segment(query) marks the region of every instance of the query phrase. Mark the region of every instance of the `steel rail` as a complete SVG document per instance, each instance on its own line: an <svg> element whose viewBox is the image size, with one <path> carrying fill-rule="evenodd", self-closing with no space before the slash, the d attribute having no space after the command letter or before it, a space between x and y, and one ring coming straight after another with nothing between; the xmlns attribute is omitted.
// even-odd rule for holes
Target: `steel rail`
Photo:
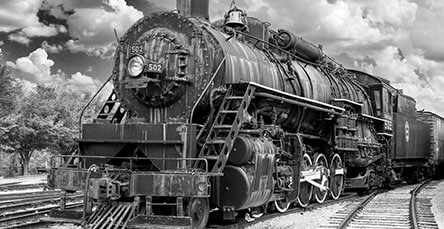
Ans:
<svg viewBox="0 0 444 229"><path fill-rule="evenodd" d="M353 209L341 223L338 227L340 229L345 229L357 214L378 194L378 191L374 191L369 195L359 204Z"/></svg>
<svg viewBox="0 0 444 229"><path fill-rule="evenodd" d="M25 208L29 206L44 206L49 205L54 202L62 200L62 196L45 196L43 197L38 197L30 199L23 200L19 199L15 200L12 200L8 203L4 203L0 205L0 211L2 214L2 216L8 215L12 208L13 209L21 209ZM73 195L68 195L67 194L66 199L78 199L83 197L85 195L81 194L75 194Z"/></svg>
<svg viewBox="0 0 444 229"><path fill-rule="evenodd" d="M45 183L39 183L25 184L19 183L21 184L14 184L2 186L0 186L0 191L8 191L15 190L32 189L42 188L47 184Z"/></svg>
<svg viewBox="0 0 444 229"><path fill-rule="evenodd" d="M426 186L431 180L427 180L423 182L409 193L411 193L409 208L409 216L412 224L412 228L415 229L419 229L418 218L417 214L416 201L416 197L418 193L422 190L422 188Z"/></svg>
<svg viewBox="0 0 444 229"><path fill-rule="evenodd" d="M51 190L49 191L34 191L30 192L12 193L8 193L0 194L0 204L6 202L10 201L14 201L18 199L28 199L36 197L48 196L52 195L55 196L61 193L61 191L57 190Z"/></svg>

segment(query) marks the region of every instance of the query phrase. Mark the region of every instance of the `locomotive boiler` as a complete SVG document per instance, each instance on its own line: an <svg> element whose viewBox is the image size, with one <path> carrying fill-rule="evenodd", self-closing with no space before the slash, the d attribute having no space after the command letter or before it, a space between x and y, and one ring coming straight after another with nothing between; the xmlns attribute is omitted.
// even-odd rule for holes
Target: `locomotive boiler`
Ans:
<svg viewBox="0 0 444 229"><path fill-rule="evenodd" d="M323 203L327 197L338 199L344 189L368 190L396 180L399 176L391 166L392 161L388 154L393 151L393 119L392 100L401 93L376 77L348 70L323 53L322 48L314 45L288 31L271 29L269 23L247 16L245 12L235 7L230 8L223 19L212 23L208 19L208 0L177 0L178 11L153 13L140 19L121 37L116 51L111 79L114 85L114 90L93 123L83 124L78 154L58 157L64 166L51 168L49 180L52 186L69 191L86 191L84 213L81 217L84 224L93 228L104 225L133 228L154 227L161 225L204 228L211 213L229 221L243 214L246 218L257 217L268 210L285 212L293 202L305 207L312 201Z"/></svg>

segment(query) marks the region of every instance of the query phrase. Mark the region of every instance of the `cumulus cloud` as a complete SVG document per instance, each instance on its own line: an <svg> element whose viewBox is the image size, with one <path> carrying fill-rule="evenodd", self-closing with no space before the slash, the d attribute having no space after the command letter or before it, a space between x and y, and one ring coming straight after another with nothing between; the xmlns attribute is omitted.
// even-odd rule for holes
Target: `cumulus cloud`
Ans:
<svg viewBox="0 0 444 229"><path fill-rule="evenodd" d="M48 55L46 51L42 48L38 48L27 56L18 58L15 62L6 61L6 65L11 67L22 74L26 79L22 80L34 83L41 83L59 85L64 85L69 86L77 90L85 92L91 92L97 90L99 84L101 83L99 81L94 79L90 76L85 75L79 72L68 76L60 70L56 71L56 73L52 73L51 69L55 63L52 59L48 59Z"/></svg>
<svg viewBox="0 0 444 229"><path fill-rule="evenodd" d="M54 61L49 59L47 54L45 50L38 48L32 52L26 57L21 57L16 60L15 63L11 62L7 62L7 65L20 71L26 73L33 75L37 81L42 82L48 82L52 80L50 69L54 65Z"/></svg>
<svg viewBox="0 0 444 229"><path fill-rule="evenodd" d="M116 29L121 35L137 20L143 16L142 12L137 10L132 6L128 6L124 0L85 1L55 0L50 0L45 2L44 7L47 10L54 16L65 20L69 28L68 34L74 39L68 40L65 44L67 48L73 52L83 52L93 56L99 56L105 58L109 58L115 47L116 42L113 30Z"/></svg>
<svg viewBox="0 0 444 229"><path fill-rule="evenodd" d="M38 24L40 25L32 26L28 26L23 28L21 32L28 37L32 37L43 36L48 37L56 35L58 32L56 26L54 25L47 26L42 24Z"/></svg>
<svg viewBox="0 0 444 229"><path fill-rule="evenodd" d="M96 91L98 89L98 85L100 85L100 82L96 80L95 80L91 77L83 74L79 72L75 72L77 73L71 75L71 78L65 83L72 86L73 86L79 90L86 92Z"/></svg>
<svg viewBox="0 0 444 229"><path fill-rule="evenodd" d="M60 32L66 32L66 28L64 26L56 25L58 26L53 25L45 26L47 25L40 24L39 25L33 26L29 26L25 27L20 31L13 33L11 33L8 37L9 40L17 42L21 44L27 45L31 42L30 38L35 37L49 37L57 35Z"/></svg>
<svg viewBox="0 0 444 229"><path fill-rule="evenodd" d="M53 53L58 53L63 50L63 46L58 44L54 44L50 45L46 40L41 43L41 48L45 50L46 52Z"/></svg>
<svg viewBox="0 0 444 229"><path fill-rule="evenodd" d="M131 0L125 0L128 5L132 6L136 9L142 12L143 12L144 15L147 15L153 12L161 11L165 11L170 10L175 8L175 5L173 7L173 4L170 4L171 7L158 6L158 3L154 3L149 1ZM168 0L164 1L161 2L169 4ZM174 3L175 4L175 0Z"/></svg>
<svg viewBox="0 0 444 229"><path fill-rule="evenodd" d="M78 40L70 39L65 44L65 45L71 52L76 53L82 52L87 54L89 56L95 56L105 58L111 58L114 50L116 46L116 43L111 43L100 45L93 46L89 46L83 43Z"/></svg>
<svg viewBox="0 0 444 229"><path fill-rule="evenodd" d="M25 36L21 35L23 34L15 33L17 34L12 34L8 35L8 39L12 41L14 41L21 44L28 46L31 41L30 39Z"/></svg>
<svg viewBox="0 0 444 229"><path fill-rule="evenodd" d="M0 32L9 32L29 26L35 26L41 24L38 20L37 13L42 0L16 0L12 1L0 1L0 21L2 22L0 26Z"/></svg>
<svg viewBox="0 0 444 229"><path fill-rule="evenodd" d="M444 25L442 22L444 19L444 4L440 4L433 8L421 8L418 10L417 19L413 24L412 29L412 33L410 33L410 37L412 42L414 46L420 48L424 51L424 55L428 58L434 60L440 61L444 61L444 43L442 42L444 39Z"/></svg>
<svg viewBox="0 0 444 229"><path fill-rule="evenodd" d="M66 31L65 27L60 25L46 24L41 23L37 15L39 8L42 3L42 0L18 0L14 1L0 1L0 21L2 22L0 26L0 32L12 33L8 37L9 40L17 42L21 44L28 45L30 42L32 37L48 37L57 35L60 32Z"/></svg>
<svg viewBox="0 0 444 229"><path fill-rule="evenodd" d="M364 18L368 19L371 23L376 24L389 25L397 27L408 27L414 22L416 12L418 7L416 3L413 3L406 0L383 0L365 1L361 0L359 4L361 9L365 16Z"/></svg>

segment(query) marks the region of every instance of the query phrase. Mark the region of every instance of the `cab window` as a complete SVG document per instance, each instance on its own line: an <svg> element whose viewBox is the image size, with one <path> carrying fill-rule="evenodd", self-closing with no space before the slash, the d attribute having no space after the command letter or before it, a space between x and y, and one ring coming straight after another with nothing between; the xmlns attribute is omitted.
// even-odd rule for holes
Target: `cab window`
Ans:
<svg viewBox="0 0 444 229"><path fill-rule="evenodd" d="M375 103L376 113L377 116L381 116L382 112L381 99L381 94L380 90L374 90L374 99Z"/></svg>

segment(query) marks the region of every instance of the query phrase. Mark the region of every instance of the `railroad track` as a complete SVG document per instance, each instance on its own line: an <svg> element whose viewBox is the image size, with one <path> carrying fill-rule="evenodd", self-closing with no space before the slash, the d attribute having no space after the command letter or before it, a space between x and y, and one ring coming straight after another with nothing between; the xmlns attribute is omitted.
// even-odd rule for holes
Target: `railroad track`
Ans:
<svg viewBox="0 0 444 229"><path fill-rule="evenodd" d="M61 199L62 191L40 191L38 192L32 192L16 194L17 193L5 194L0 195L0 228L8 228L23 227L38 223L40 222L40 218L51 211L51 210L59 207L58 202ZM67 195L66 199L67 203L66 208L78 208L83 206L83 194L73 194Z"/></svg>
<svg viewBox="0 0 444 229"><path fill-rule="evenodd" d="M291 208L287 211L283 213L275 212L270 212L258 218L255 218L254 221L248 222L243 218L239 218L232 222L226 222L222 225L218 224L219 222L210 223L207 227L208 228L228 229L229 228L243 228L251 226L253 227L257 224L264 221L274 218L283 216L296 213L301 213L307 211L312 210L334 204L349 200L353 198L359 198L355 193L349 193L342 196L336 200L326 200L323 204L315 203L311 203L308 207L304 208L298 207Z"/></svg>
<svg viewBox="0 0 444 229"><path fill-rule="evenodd" d="M26 209L21 211L15 212L4 218L0 218L0 229L7 228L15 228L29 226L35 224L41 223L40 218L45 215L49 213L52 209L60 207L57 205L47 205L47 206L36 208L30 209ZM82 200L81 202L71 203L67 204L66 207L68 209L80 208L83 204Z"/></svg>
<svg viewBox="0 0 444 229"><path fill-rule="evenodd" d="M24 209L33 208L37 208L41 206L52 205L57 205L61 199L61 193L56 194L56 193L45 194L44 192L39 195L32 195L31 197L6 200L0 201L0 217L6 216L12 212L18 211ZM67 201L72 202L83 197L83 194L78 194L74 195L67 195Z"/></svg>
<svg viewBox="0 0 444 229"><path fill-rule="evenodd" d="M359 202L350 204L344 209L339 211L325 224L321 225L322 228L382 228L407 228L418 228L418 219L423 219L423 217L418 215L417 207L416 195L423 187L427 185L427 181L419 185L409 185L385 192L374 192L367 196L362 198Z"/></svg>
<svg viewBox="0 0 444 229"><path fill-rule="evenodd" d="M432 207L431 200L434 194L435 195L437 194L432 192L430 192L435 190L438 181L433 181L426 185L428 186L423 187L421 192L417 193L416 198L416 216L412 216L416 219L416 224L412 227L415 228L438 228L438 225L435 220L431 207Z"/></svg>
<svg viewBox="0 0 444 229"><path fill-rule="evenodd" d="M10 192L0 194L0 206L4 203L21 199L29 199L37 197L48 196L56 196L61 194L61 190L45 190L47 191L42 190L38 190L39 191L14 192Z"/></svg>
<svg viewBox="0 0 444 229"><path fill-rule="evenodd" d="M29 189L41 189L46 188L46 184L45 182L39 183L24 184L21 182L10 182L12 183L1 184L0 187L0 191L13 191Z"/></svg>

